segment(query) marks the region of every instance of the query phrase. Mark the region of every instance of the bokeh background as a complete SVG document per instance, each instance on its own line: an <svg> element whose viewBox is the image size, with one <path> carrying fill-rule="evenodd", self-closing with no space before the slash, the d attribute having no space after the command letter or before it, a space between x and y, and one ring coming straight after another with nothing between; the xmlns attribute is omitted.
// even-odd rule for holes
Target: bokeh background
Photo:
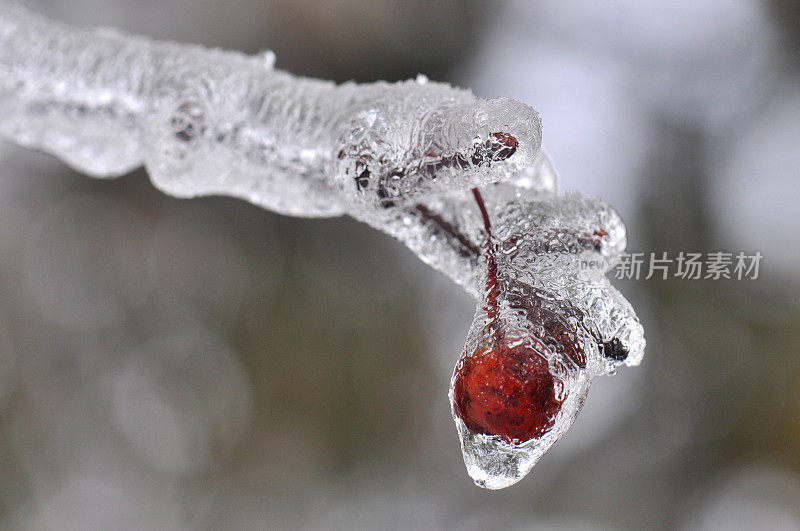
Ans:
<svg viewBox="0 0 800 531"><path fill-rule="evenodd" d="M418 73L472 88L479 96L512 96L541 111L545 142L560 172L561 188L601 197L617 207L629 226L629 250L643 252L760 251L764 256L758 280L727 281L645 280L615 282L640 312L649 344L642 367L595 380L586 405L574 426L519 485L495 493L476 488L465 473L447 401L448 380L474 311L474 302L398 243L349 219L311 220L281 217L228 197L177 201L154 190L142 169L115 181L94 181L50 157L0 143L0 527L32 529L390 529L483 528L544 529L788 529L800 527L800 199L800 3L743 0L557 0L509 2L178 0L32 0L25 3L53 18L77 24L115 26L155 37L252 51L274 49L279 69L342 81L411 78Z"/></svg>

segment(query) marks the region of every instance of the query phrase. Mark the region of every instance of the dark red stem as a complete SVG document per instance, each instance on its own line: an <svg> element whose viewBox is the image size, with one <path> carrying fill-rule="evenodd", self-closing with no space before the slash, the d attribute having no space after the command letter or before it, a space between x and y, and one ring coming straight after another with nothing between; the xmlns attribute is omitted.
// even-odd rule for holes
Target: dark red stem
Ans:
<svg viewBox="0 0 800 531"><path fill-rule="evenodd" d="M440 215L432 211L426 206L422 204L418 204L414 207L416 211L424 221L433 224L439 230L460 244L459 255L476 259L480 256L480 249L465 235L457 230L452 224L448 222Z"/></svg>
<svg viewBox="0 0 800 531"><path fill-rule="evenodd" d="M488 238L491 239L491 225L486 207L485 206L482 196L477 188L472 188L471 190L474 196L480 210L483 220L485 229L487 233Z"/></svg>
<svg viewBox="0 0 800 531"><path fill-rule="evenodd" d="M497 276L497 265L494 254L495 246L492 236L491 229L491 224L487 210L480 191L476 188L472 188L472 192L481 213L484 225L487 235L486 247L487 267L487 279L486 283L487 293L487 314L490 321L489 325L493 330L493 334L498 341L502 334L496 325L496 321L499 311L497 301L500 294L500 288Z"/></svg>

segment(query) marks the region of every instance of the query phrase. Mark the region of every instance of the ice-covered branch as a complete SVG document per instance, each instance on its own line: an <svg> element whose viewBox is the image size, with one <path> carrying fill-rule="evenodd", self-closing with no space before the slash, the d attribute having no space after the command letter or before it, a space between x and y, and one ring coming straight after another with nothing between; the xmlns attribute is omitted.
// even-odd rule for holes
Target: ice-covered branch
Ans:
<svg viewBox="0 0 800 531"><path fill-rule="evenodd" d="M0 34L4 115L3 132L21 142L55 153L82 171L98 176L114 176L145 163L156 185L175 195L235 194L274 210L300 215L326 215L348 211L349 198L366 189L395 196L453 184L476 185L494 181L531 163L540 148L540 120L532 108L510 100L479 100L470 93L445 84L418 82L335 85L329 82L297 77L273 69L271 53L252 57L239 53L171 43L155 42L109 29L79 30L45 20L17 8L3 4ZM502 130L520 141L512 161L492 163L491 148L475 147L476 138L491 143L489 135ZM355 171L365 165L370 167L370 181L356 189ZM416 182L428 165L426 180Z"/></svg>
<svg viewBox="0 0 800 531"><path fill-rule="evenodd" d="M184 197L212 194L236 196L279 213L300 216L349 215L400 239L423 260L444 273L480 300L464 353L454 375L451 398L468 469L477 483L490 488L504 487L520 479L571 424L595 375L611 371L620 364L638 365L644 346L643 333L632 309L603 275L625 247L625 228L614 210L597 200L555 194L555 172L541 148L541 123L535 110L511 99L477 99L471 92L420 78L400 83L342 84L298 77L274 69L270 52L255 56L188 45L158 42L109 29L81 30L47 20L0 1L0 133L21 144L56 155L80 171L99 177L114 177L144 164L154 184L169 194ZM582 270L581 261L597 266Z"/></svg>

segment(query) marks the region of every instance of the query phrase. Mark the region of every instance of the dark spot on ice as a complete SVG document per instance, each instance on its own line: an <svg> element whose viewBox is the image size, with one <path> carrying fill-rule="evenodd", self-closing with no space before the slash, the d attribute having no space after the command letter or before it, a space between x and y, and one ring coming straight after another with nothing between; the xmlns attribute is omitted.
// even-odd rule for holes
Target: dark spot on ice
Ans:
<svg viewBox="0 0 800 531"><path fill-rule="evenodd" d="M613 338L613 339L602 344L602 349L603 355L607 358L619 361L623 361L627 358L629 353L627 349L618 338Z"/></svg>

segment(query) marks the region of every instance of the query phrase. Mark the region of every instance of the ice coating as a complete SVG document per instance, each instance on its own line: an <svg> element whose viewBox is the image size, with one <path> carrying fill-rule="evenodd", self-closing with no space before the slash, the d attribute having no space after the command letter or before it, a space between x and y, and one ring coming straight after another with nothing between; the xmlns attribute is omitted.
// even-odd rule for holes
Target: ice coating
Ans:
<svg viewBox="0 0 800 531"><path fill-rule="evenodd" d="M619 216L603 202L574 195L555 196L501 183L481 189L488 219L492 221L491 233L483 225L477 204L466 231L483 239L475 278L480 287L480 299L464 349L454 371L449 396L469 475L482 487L494 489L507 487L523 478L543 454L566 432L579 412L593 377L614 371L619 365L639 365L644 349L643 331L629 303L611 286L605 274L625 247L625 229Z"/></svg>
<svg viewBox="0 0 800 531"><path fill-rule="evenodd" d="M81 30L45 20L5 2L0 3L0 109L4 113L0 132L22 144L53 153L81 171L100 177L120 175L144 163L155 185L173 195L184 197L213 194L233 195L279 212L302 216L333 216L386 199L386 194L399 200L431 190L495 182L530 164L540 149L541 129L537 113L526 105L506 99L483 100L446 84L412 80L400 83L342 84L298 77L274 69L264 57L133 37L112 29ZM495 132L511 133L519 142L515 155L506 161L473 160L474 151ZM419 169L445 160L459 160L465 164L446 164L428 173Z"/></svg>
<svg viewBox="0 0 800 531"><path fill-rule="evenodd" d="M158 42L109 29L82 30L46 20L6 2L0 2L0 133L18 143L56 155L75 168L95 177L114 177L144 164L154 184L169 194L182 197L216 194L235 196L280 213L299 216L332 216L347 214L401 240L425 262L445 274L479 300L475 317L452 380L450 397L468 472L479 486L498 489L517 482L569 427L582 406L592 377L641 362L644 346L643 332L632 308L603 276L625 248L625 227L612 208L598 200L556 193L556 173L541 145L541 123L534 109L510 99L477 99L471 92L420 78L399 83L341 84L298 77L274 69L270 52L255 56L182 44ZM517 389L513 394L497 392L496 387ZM477 204L472 189L477 187L483 203Z"/></svg>

